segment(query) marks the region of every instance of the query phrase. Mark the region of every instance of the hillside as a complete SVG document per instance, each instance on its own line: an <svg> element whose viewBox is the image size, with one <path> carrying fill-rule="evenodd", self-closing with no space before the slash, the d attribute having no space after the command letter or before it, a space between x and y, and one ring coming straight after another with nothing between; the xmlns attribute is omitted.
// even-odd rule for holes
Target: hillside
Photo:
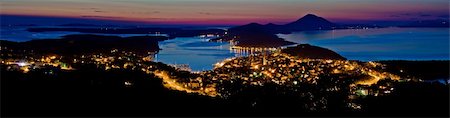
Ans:
<svg viewBox="0 0 450 118"><path fill-rule="evenodd" d="M158 41L166 40L169 38L162 36L143 36L123 37L113 36L91 35L67 35L59 39L51 39L33 40L25 42L15 42L0 40L2 47L6 47L17 51L22 50L34 50L31 52L43 54L52 53L67 55L74 54L85 54L96 53L109 52L114 49L121 49L125 51L133 51L144 54L148 52L152 52L160 50L158 45ZM6 51L5 49L1 52Z"/></svg>
<svg viewBox="0 0 450 118"><path fill-rule="evenodd" d="M212 41L234 41L237 46L248 47L278 47L295 44L295 43L287 41L274 35L280 33L288 33L296 31L315 30L329 30L334 29L337 25L321 17L312 14L308 14L301 18L296 21L283 25L279 25L271 23L264 25L256 23L252 23L245 25L230 28L227 35L211 40Z"/></svg>
<svg viewBox="0 0 450 118"><path fill-rule="evenodd" d="M346 60L346 58L333 51L328 49L310 45L308 44L301 44L294 47L289 47L285 49L282 50L282 53L285 53L293 56L297 56L301 58L318 59L327 59L342 60Z"/></svg>

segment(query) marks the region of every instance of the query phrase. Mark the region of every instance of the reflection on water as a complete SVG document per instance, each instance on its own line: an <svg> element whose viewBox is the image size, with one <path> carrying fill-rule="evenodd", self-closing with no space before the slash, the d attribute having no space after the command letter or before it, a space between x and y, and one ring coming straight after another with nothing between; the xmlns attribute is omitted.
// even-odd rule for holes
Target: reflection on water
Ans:
<svg viewBox="0 0 450 118"><path fill-rule="evenodd" d="M383 28L381 29L357 29L340 30L318 31L310 31L298 32L290 34L278 34L281 38L298 43L307 43L318 46L328 48L337 52L347 58L353 60L373 61L376 60L449 60L449 28ZM155 56L155 61L171 64L178 64L176 65L188 64L193 71L209 70L212 69L214 64L227 58L238 56L245 56L256 52L251 50L236 48L231 48L230 44L225 42L208 42L209 38L195 37L189 37L187 38L177 38L160 42L161 51ZM76 32L56 32L34 33L26 31L26 27L2 27L0 30L1 34L0 39L14 41L26 41L38 38L57 38L69 34L80 34ZM100 34L103 35L130 36L138 36L143 34Z"/></svg>
<svg viewBox="0 0 450 118"><path fill-rule="evenodd" d="M162 50L155 56L155 61L161 62L172 65L177 66L184 66L185 64L189 65L191 70L196 71L212 70L213 65L227 58L245 56L266 51L272 51L276 48L265 48L267 49L259 48L241 48L232 46L227 42L208 42L209 38L195 37L191 37L185 38L177 38L160 42L159 45Z"/></svg>
<svg viewBox="0 0 450 118"><path fill-rule="evenodd" d="M213 65L214 64L226 58L234 57L235 53L229 51L229 43L223 42L224 43L214 42L208 42L208 38L194 37L186 37L188 38L182 37L184 38L177 38L160 42L160 48L162 49L156 56L155 61L161 62L169 64L188 64L193 71L197 71L208 70L212 69Z"/></svg>
<svg viewBox="0 0 450 118"><path fill-rule="evenodd" d="M249 48L243 47L231 46L230 48L230 52L231 52L235 53L235 57L247 56L250 55L255 54L270 53L277 50L279 48Z"/></svg>
<svg viewBox="0 0 450 118"><path fill-rule="evenodd" d="M298 32L290 34L278 34L280 37L292 42L301 43L307 43L318 46L328 48L335 51L349 59L356 60L370 61L377 60L449 60L449 28L382 28L380 29L360 29L356 30L354 29L342 30L320 31L316 31Z"/></svg>

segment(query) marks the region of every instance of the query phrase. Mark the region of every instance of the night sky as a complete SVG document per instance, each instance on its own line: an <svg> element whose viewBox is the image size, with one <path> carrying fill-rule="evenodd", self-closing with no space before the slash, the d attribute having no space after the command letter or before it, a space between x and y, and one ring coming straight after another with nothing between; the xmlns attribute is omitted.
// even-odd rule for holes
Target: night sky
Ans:
<svg viewBox="0 0 450 118"><path fill-rule="evenodd" d="M252 22L265 23L284 23L296 20L306 14L310 13L318 15L335 22L374 21L402 21L423 20L448 19L449 15L449 0L319 0L218 0L0 0L1 6L0 8L2 16L29 16L45 18L55 18L76 20L85 19L97 20L120 21L143 23L166 24L213 24L238 25Z"/></svg>

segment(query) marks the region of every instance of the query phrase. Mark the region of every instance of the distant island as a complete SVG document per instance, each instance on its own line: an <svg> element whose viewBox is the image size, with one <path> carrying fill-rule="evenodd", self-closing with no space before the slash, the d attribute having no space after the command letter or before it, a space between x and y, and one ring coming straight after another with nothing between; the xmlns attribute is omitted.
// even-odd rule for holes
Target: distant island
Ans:
<svg viewBox="0 0 450 118"><path fill-rule="evenodd" d="M251 23L246 25L230 28L225 36L213 39L210 41L229 41L237 46L242 47L260 47L264 48L269 47L278 47L290 45L296 44L295 43L287 41L274 35L280 33L289 33L297 31L318 30L330 30L338 28L338 25L327 20L321 17L312 14L308 14L296 21L286 24L282 25L278 25L270 23L266 25L262 25L257 23Z"/></svg>
<svg viewBox="0 0 450 118"><path fill-rule="evenodd" d="M169 39L177 37L193 37L201 35L209 35L220 36L217 38L211 39L212 42L230 42L232 46L246 48L277 48L285 46L289 46L295 44L278 37L276 34L286 34L299 31L322 30L347 29L354 28L376 28L381 27L376 25L348 25L334 23L322 17L312 14L308 14L295 21L281 25L270 23L264 25L256 23L252 23L240 26L232 27L227 30L219 29L193 29L189 30L180 28L135 28L107 27L89 28L85 26L94 26L96 25L82 24L69 24L59 25L66 27L60 28L49 27L47 28L28 28L28 32L41 32L62 31L86 33L115 34L164 34L170 37ZM398 27L449 27L448 21L438 20L434 20L432 21L422 21L412 22L408 24L398 25ZM67 26L76 26L77 28Z"/></svg>
<svg viewBox="0 0 450 118"><path fill-rule="evenodd" d="M213 39L209 41L219 42L223 41L230 42L235 46L244 47L248 47L269 48L275 48L287 45L291 45L295 44L295 43L287 41L271 33L265 29L262 25L255 23L251 23L251 24L235 27L229 29L227 35Z"/></svg>
<svg viewBox="0 0 450 118"><path fill-rule="evenodd" d="M101 26L106 27L120 27L116 25L100 25L90 24L76 23L70 23L68 24L64 24L58 25L56 26L69 27L103 27Z"/></svg>
<svg viewBox="0 0 450 118"><path fill-rule="evenodd" d="M209 34L220 35L224 35L225 31L221 29L207 29L189 30L178 28L106 28L108 27L102 28L103 27L97 28L54 28L48 27L50 28L28 28L27 30L30 32L44 32L61 31L74 32L87 33L91 33L112 34L165 34L169 36L169 38L182 37L192 37L196 36Z"/></svg>
<svg viewBox="0 0 450 118"><path fill-rule="evenodd" d="M27 30L31 32L40 32L63 31L73 32L88 33L115 34L167 34L169 38L182 37L192 37L196 36L210 34L221 37L213 39L209 41L226 41L232 42L233 46L242 47L265 48L276 48L295 44L295 43L283 40L274 34L281 33L289 33L297 31L318 30L344 29L348 26L341 26L336 24L329 21L324 18L312 14L308 14L303 17L293 22L282 25L279 25L271 23L264 25L256 23L251 23L246 25L229 28L228 31L220 29L207 29L189 30L178 28L51 28L53 27L45 28L28 28ZM92 26L94 25L78 24L66 24L60 26Z"/></svg>
<svg viewBox="0 0 450 118"><path fill-rule="evenodd" d="M288 34L294 32L302 31L321 30L347 29L351 29L356 28L356 29L367 28L381 28L381 26L373 25L358 25L340 24L334 23L322 17L312 14L308 14L297 20L290 23L280 25L276 24L270 23L264 25L256 23L252 23L240 26L230 28L227 33L227 34L222 37L216 38L210 41L229 41L237 46L244 47L279 47L294 44L291 42L289 42L277 37L275 34ZM449 27L449 21L437 20L431 21L420 21L414 22L407 24L402 25L398 25L398 27Z"/></svg>
<svg viewBox="0 0 450 118"><path fill-rule="evenodd" d="M449 28L450 26L449 22L450 22L449 20L426 20L424 21L417 21L409 23L404 25L400 25L399 27L426 27L443 28Z"/></svg>
<svg viewBox="0 0 450 118"><path fill-rule="evenodd" d="M265 25L265 29L273 33L288 33L297 31L314 30L330 30L334 29L339 28L339 25L336 24L331 22L324 18L317 16L313 14L308 14L303 17L293 22L287 24L281 25L269 24Z"/></svg>

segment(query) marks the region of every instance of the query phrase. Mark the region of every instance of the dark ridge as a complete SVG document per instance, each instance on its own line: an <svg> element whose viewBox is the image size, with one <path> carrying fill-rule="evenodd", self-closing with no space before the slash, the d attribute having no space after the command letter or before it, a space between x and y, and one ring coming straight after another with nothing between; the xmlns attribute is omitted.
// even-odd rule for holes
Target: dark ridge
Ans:
<svg viewBox="0 0 450 118"><path fill-rule="evenodd" d="M312 14L308 14L303 17L293 22L286 24L282 25L278 25L271 23L265 24L267 25L263 25L256 23L251 23L246 25L234 27L229 29L229 30L232 34L236 32L249 31L256 31L260 30L265 32L268 33L274 34L281 33L288 33L296 31L315 30L329 30L337 28L337 25L321 17Z"/></svg>
<svg viewBox="0 0 450 118"><path fill-rule="evenodd" d="M285 39L280 38L265 28L265 26L257 23L251 23L249 24L228 29L229 34L223 37L215 38L217 39L213 39L210 41L229 41L233 40L237 43L236 46L245 47L262 47L267 48L280 47L282 46L295 44L295 43L287 41L283 40Z"/></svg>
<svg viewBox="0 0 450 118"><path fill-rule="evenodd" d="M81 26L86 27L93 26L97 26L99 25L87 24L76 23L72 23L70 24L66 24L56 25L59 26Z"/></svg>
<svg viewBox="0 0 450 118"><path fill-rule="evenodd" d="M312 30L330 30L334 28L332 27L336 27L336 24L333 23L321 17L311 14L307 14L307 15L301 18L294 22L286 24L282 27L286 30L293 31Z"/></svg>
<svg viewBox="0 0 450 118"><path fill-rule="evenodd" d="M222 37L217 38L210 41L233 41L237 42L236 46L249 47L278 47L295 44L295 43L283 40L274 34L281 33L288 33L296 31L313 30L330 30L335 28L337 25L325 19L312 14L307 14L307 15L294 22L283 25L278 25L271 23L263 25L256 23L252 23L244 25L231 28L228 30L228 34Z"/></svg>
<svg viewBox="0 0 450 118"><path fill-rule="evenodd" d="M269 23L265 25L268 26L279 26L273 23Z"/></svg>
<svg viewBox="0 0 450 118"><path fill-rule="evenodd" d="M237 35L251 33L269 33L265 28L263 25L256 23L250 23L250 24L234 27L229 29L229 34L233 35Z"/></svg>
<svg viewBox="0 0 450 118"><path fill-rule="evenodd" d="M153 33L165 34L169 35L171 37L191 37L198 36L203 34L207 34L224 35L225 30L219 29L212 29L192 30L187 30L176 28L107 28L109 29L103 28L28 28L27 30L30 32L41 32L62 31L74 32L87 33L91 33L112 34L155 34Z"/></svg>
<svg viewBox="0 0 450 118"><path fill-rule="evenodd" d="M293 56L297 56L301 58L318 59L325 59L342 60L346 60L346 58L333 51L328 49L310 45L308 44L301 44L294 47L289 47L285 49L282 50L282 53L285 53Z"/></svg>
<svg viewBox="0 0 450 118"><path fill-rule="evenodd" d="M33 24L1 24L0 26L37 26L39 25Z"/></svg>
<svg viewBox="0 0 450 118"><path fill-rule="evenodd" d="M411 23L407 23L409 24L398 26L401 27L436 27L449 28L450 26L449 20L427 20L425 21L416 21Z"/></svg>
<svg viewBox="0 0 450 118"><path fill-rule="evenodd" d="M1 47L7 47L12 49L21 50L32 50L39 53L44 54L50 53L51 54L59 54L63 55L72 54L85 54L98 53L109 52L113 49L120 49L124 51L131 51L144 54L150 52L159 51L158 41L166 40L169 38L162 36L142 36L124 37L124 38L116 36L87 35L82 34L80 35L68 35L64 36L60 39L51 39L33 40L25 42L20 42L20 43L8 41L0 40Z"/></svg>

